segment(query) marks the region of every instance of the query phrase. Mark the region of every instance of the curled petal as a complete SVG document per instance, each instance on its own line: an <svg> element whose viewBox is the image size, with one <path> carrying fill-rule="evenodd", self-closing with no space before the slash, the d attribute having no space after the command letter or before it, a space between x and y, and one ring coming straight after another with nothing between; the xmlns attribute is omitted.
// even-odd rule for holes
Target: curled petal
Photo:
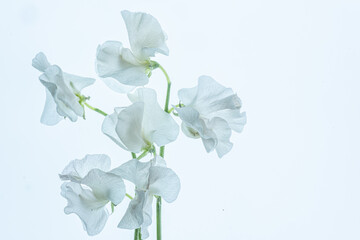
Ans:
<svg viewBox="0 0 360 240"><path fill-rule="evenodd" d="M130 201L129 205L125 214L118 225L119 228L128 229L135 229L141 227L141 226L143 222L143 209L146 202L145 199L145 192L143 191L136 191L136 193L135 198Z"/></svg>
<svg viewBox="0 0 360 240"><path fill-rule="evenodd" d="M71 121L76 121L78 116L83 116L83 107L79 104L78 99L73 92L69 89L64 81L63 77L63 73L61 69L56 65L52 65L46 69L44 73L39 78L41 82L49 91L53 97L54 100L57 105L57 112L61 115L65 117L69 117Z"/></svg>
<svg viewBox="0 0 360 240"><path fill-rule="evenodd" d="M127 147L125 147L121 140L116 131L116 127L118 123L118 116L123 109L126 109L124 108L115 108L114 113L107 116L105 118L102 125L102 132L110 138L118 145L122 148L126 150L128 150Z"/></svg>
<svg viewBox="0 0 360 240"><path fill-rule="evenodd" d="M44 53L40 52L34 57L34 59L32 61L32 66L42 72L46 72L45 71L49 66L50 68L50 64L47 59Z"/></svg>
<svg viewBox="0 0 360 240"><path fill-rule="evenodd" d="M56 125L59 121L63 119L58 113L56 109L57 109L56 103L55 102L51 94L47 88L46 91L46 100L42 115L40 121L42 123L46 125L51 126Z"/></svg>
<svg viewBox="0 0 360 240"><path fill-rule="evenodd" d="M107 211L104 207L107 201L97 199L91 191L86 189L83 189L80 184L72 182L67 182L62 184L61 189L61 195L68 200L68 204L63 211L67 214L74 213L79 216L83 224L84 228L90 236L95 235L101 232L104 227L109 215Z"/></svg>
<svg viewBox="0 0 360 240"><path fill-rule="evenodd" d="M165 33L162 29L158 21L154 17L149 14L137 12L131 12L124 10L126 11L122 11L122 16L125 22L129 37L131 48L137 58L144 60L148 59L147 58L155 56L155 53L161 53L165 55L169 55L169 50L165 42L168 39Z"/></svg>
<svg viewBox="0 0 360 240"><path fill-rule="evenodd" d="M143 121L144 107L144 103L138 102L140 103L135 103L128 107L122 110L118 115L118 119L116 127L116 132L122 142L126 147L129 151L137 153L139 152L148 145L143 138L142 127Z"/></svg>
<svg viewBox="0 0 360 240"><path fill-rule="evenodd" d="M164 167L161 167L155 166L150 168L149 185L149 191L151 194L160 196L164 198L164 200L170 203L176 200L180 190L180 180L174 171L168 168Z"/></svg>
<svg viewBox="0 0 360 240"><path fill-rule="evenodd" d="M148 186L149 169L151 166L151 162L141 162L136 159L133 159L112 170L111 173L115 174L133 183L137 186L137 189L144 190L146 190Z"/></svg>
<svg viewBox="0 0 360 240"><path fill-rule="evenodd" d="M116 79L120 83L125 85L136 86L140 86L144 85L148 83L148 77L146 73L146 67L145 63L138 61L129 50L123 47L121 42L112 41L108 41L103 44L98 46L96 60L96 68L99 76L105 78L110 77ZM109 87L115 86L115 91L119 91L119 87L122 85L116 85L112 82L106 81Z"/></svg>
<svg viewBox="0 0 360 240"><path fill-rule="evenodd" d="M88 186L92 189L93 193L97 198L109 200L116 205L120 203L124 199L126 191L124 183L121 177L112 173L108 173L100 170L101 169L92 169L81 182L83 184Z"/></svg>
<svg viewBox="0 0 360 240"><path fill-rule="evenodd" d="M82 77L71 74L65 73L65 72L63 73L64 81L67 84L68 88L72 90L76 93L80 92L82 89L91 85L95 82L95 79L91 78Z"/></svg>
<svg viewBox="0 0 360 240"><path fill-rule="evenodd" d="M101 154L95 154L91 155L87 155L82 159L77 159L72 161L68 164L60 175L61 180L70 180L75 182L79 182L93 169L98 169L103 171L107 171L109 170L111 165L111 161L109 157L107 155Z"/></svg>
<svg viewBox="0 0 360 240"><path fill-rule="evenodd" d="M171 115L163 111L163 110L158 104L155 90L148 88L141 88L136 90L134 94L128 94L129 99L133 102L144 102L144 119L142 125L143 130L143 134L148 142L155 143L159 146L163 146L171 142L176 140L177 136L178 136L179 128L177 124L171 116Z"/></svg>

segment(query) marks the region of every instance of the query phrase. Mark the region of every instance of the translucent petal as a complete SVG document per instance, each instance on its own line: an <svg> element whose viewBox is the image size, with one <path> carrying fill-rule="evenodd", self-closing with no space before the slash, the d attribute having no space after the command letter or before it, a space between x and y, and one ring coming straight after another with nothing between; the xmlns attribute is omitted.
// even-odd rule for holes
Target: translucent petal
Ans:
<svg viewBox="0 0 360 240"><path fill-rule="evenodd" d="M46 72L45 71L49 66L50 68L50 64L47 59L44 53L40 52L34 57L34 59L32 61L32 66L42 72Z"/></svg>
<svg viewBox="0 0 360 240"><path fill-rule="evenodd" d="M166 113L160 106L157 101L157 98L155 90L148 88L139 88L132 94L128 94L129 99L133 102L144 102L144 113L142 125L143 133L144 137L147 141L151 143L155 143L159 146L163 146L171 142L176 140L179 132L179 127L170 114Z"/></svg>
<svg viewBox="0 0 360 240"><path fill-rule="evenodd" d="M103 171L107 171L110 170L111 162L110 158L106 155L102 154L95 154L91 155L87 155L82 159L76 159L72 161L68 164L60 175L61 180L69 180L77 182L79 182L93 169L99 169Z"/></svg>
<svg viewBox="0 0 360 240"><path fill-rule="evenodd" d="M105 199L109 200L116 205L120 203L124 199L126 191L124 183L121 177L112 173L108 173L103 171L99 169L92 169L81 182L83 184L88 186L92 189L93 193L97 198L101 199Z"/></svg>
<svg viewBox="0 0 360 240"><path fill-rule="evenodd" d="M127 147L125 147L121 140L116 131L116 127L118 122L118 114L125 108L115 108L114 113L107 116L105 118L102 125L102 132L115 142L118 145L122 148L126 150L128 150Z"/></svg>
<svg viewBox="0 0 360 240"><path fill-rule="evenodd" d="M169 50L165 42L167 40L167 36L163 31L158 21L152 16L148 14L144 13L136 12L122 11L122 16L125 22L129 37L131 48L134 54L138 59L145 60L150 57L154 57L156 52L161 53L165 55L169 55Z"/></svg>
<svg viewBox="0 0 360 240"><path fill-rule="evenodd" d="M105 225L109 215L107 211L104 207L107 203L107 201L97 199L91 191L86 189L83 189L80 184L72 182L67 182L62 184L61 189L61 195L67 199L68 203L64 210L65 213L68 214L74 213L79 216L83 224L84 228L90 236L96 235L101 232Z"/></svg>
<svg viewBox="0 0 360 240"><path fill-rule="evenodd" d="M116 132L122 142L126 147L129 151L137 153L139 152L148 145L143 138L142 127L144 107L144 103L138 102L140 103L135 103L128 107L122 110L118 115L118 119L116 127Z"/></svg>
<svg viewBox="0 0 360 240"><path fill-rule="evenodd" d="M56 125L59 121L63 119L58 113L56 109L57 109L56 103L55 103L53 98L51 94L47 88L46 91L46 100L42 115L40 121L42 123L49 126Z"/></svg>
<svg viewBox="0 0 360 240"><path fill-rule="evenodd" d="M103 44L98 46L96 60L96 68L99 76L105 78L110 77L115 79L121 83L121 84L133 86L140 86L144 85L148 83L148 78L146 74L146 68L143 62L137 60L129 50L123 47L121 42L112 41L108 41ZM121 85L116 85L113 83L109 85L109 81L106 81L109 87L115 86L114 90L118 92Z"/></svg>
<svg viewBox="0 0 360 240"><path fill-rule="evenodd" d="M164 200L170 203L171 202L175 201L179 193L180 189L180 180L174 171L165 167L155 166L150 168L149 185L149 192L154 195L162 196Z"/></svg>

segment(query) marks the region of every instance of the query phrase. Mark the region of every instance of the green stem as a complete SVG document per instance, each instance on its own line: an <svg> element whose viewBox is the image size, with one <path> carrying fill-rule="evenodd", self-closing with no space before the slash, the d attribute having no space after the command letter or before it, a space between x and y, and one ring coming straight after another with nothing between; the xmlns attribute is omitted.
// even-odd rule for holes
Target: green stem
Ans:
<svg viewBox="0 0 360 240"><path fill-rule="evenodd" d="M133 152L131 152L132 158L135 159L136 159L136 154Z"/></svg>
<svg viewBox="0 0 360 240"><path fill-rule="evenodd" d="M147 155L148 151L149 150L145 150L140 156L135 159L139 160Z"/></svg>
<svg viewBox="0 0 360 240"><path fill-rule="evenodd" d="M101 110L97 108L93 107L87 103L85 102L84 101L84 105L88 107L90 109L103 115L103 116L107 116L108 114Z"/></svg>
<svg viewBox="0 0 360 240"><path fill-rule="evenodd" d="M141 228L137 228L139 229L135 229L134 238L134 240L141 240Z"/></svg>
<svg viewBox="0 0 360 240"><path fill-rule="evenodd" d="M126 192L126 197L127 197L132 200L134 198L132 196L127 193Z"/></svg>
<svg viewBox="0 0 360 240"><path fill-rule="evenodd" d="M161 230L161 210L162 200L160 196L157 198L156 207L156 213L157 229L157 240L161 240L162 239Z"/></svg>
<svg viewBox="0 0 360 240"><path fill-rule="evenodd" d="M159 67L164 74L166 78L167 82L167 91L165 104L164 111L168 113L169 113L168 107L169 107L170 94L171 86L171 82L169 76L164 68L159 64Z"/></svg>
<svg viewBox="0 0 360 240"><path fill-rule="evenodd" d="M161 214L162 204L162 200L160 196L157 197L156 208L156 212L157 232L157 240L161 240L162 239L161 228ZM164 74L166 78L167 82L167 90L165 104L164 110L166 113L170 113L172 110L169 111L169 105L171 86L171 82L169 76L164 68L159 64L159 67ZM165 146L161 146L160 149L160 156L163 157L164 157Z"/></svg>

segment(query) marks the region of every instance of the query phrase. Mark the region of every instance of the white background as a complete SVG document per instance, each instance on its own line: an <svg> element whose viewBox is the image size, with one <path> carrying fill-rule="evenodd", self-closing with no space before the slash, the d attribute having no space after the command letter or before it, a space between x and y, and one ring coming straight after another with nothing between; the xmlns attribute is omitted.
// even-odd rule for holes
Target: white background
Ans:
<svg viewBox="0 0 360 240"><path fill-rule="evenodd" d="M51 240L66 239L89 239L77 216L62 213L67 201L59 195L61 182L57 175L70 160L83 157L88 153L106 153L113 159L113 167L130 159L130 154L119 148L100 131L103 116L87 110L87 119L76 122L64 121L54 127L46 127L39 122L45 100L45 90L38 80L39 72L31 66L31 60L39 50L45 52L50 62L59 65L65 72L96 78L94 67L96 47L107 40L119 40L128 46L127 33L119 11L124 9L149 12L157 18L168 35L169 57L161 56L156 58L168 71L173 82L171 104L177 104L177 89L196 86L198 76L208 74L225 86L232 87L243 101L243 110L247 112L248 122L242 134L233 134L234 149L222 159L218 159L215 153L207 154L200 141L187 138L180 133L178 140L167 147L165 154L168 164L181 177L182 189L176 202L163 205L163 240L203 239L278 240L315 240L360 239L360 171L359 137L360 133L360 36L359 31L360 1L325 1L315 0L303 1L183 0L179 1L121 0L5 1L0 2L0 55L1 83L0 158L1 164L0 185L0 239L18 239ZM97 83L83 92L91 97L90 103L110 113L115 106L126 106L129 102L126 97L113 92L98 78ZM91 239L132 239L133 232L115 228L128 204L127 198L116 210L101 233ZM159 100L163 106L166 83L160 72L155 71L148 87L158 88ZM155 239L153 224L150 239Z"/></svg>

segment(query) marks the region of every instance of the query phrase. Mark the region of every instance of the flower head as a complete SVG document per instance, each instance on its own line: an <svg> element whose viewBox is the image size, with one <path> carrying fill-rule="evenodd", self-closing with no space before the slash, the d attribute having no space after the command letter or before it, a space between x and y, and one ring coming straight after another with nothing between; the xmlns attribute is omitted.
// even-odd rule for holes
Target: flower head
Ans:
<svg viewBox="0 0 360 240"><path fill-rule="evenodd" d="M177 124L170 115L162 110L157 101L156 93L153 89L145 88L138 88L134 94L128 94L129 99L134 103L128 107L122 108L116 108L114 113L105 117L102 127L102 131L121 147L126 150L137 153L143 150L149 150L154 143L159 146L163 146L175 140L179 132L179 128Z"/></svg>
<svg viewBox="0 0 360 240"><path fill-rule="evenodd" d="M81 77L74 75L68 74L62 71L61 68L56 65L51 65L44 54L40 51L32 61L32 66L44 73L39 78L41 83L46 87L46 103L41 118L41 123L48 125L55 125L62 119L68 117L71 121L75 122L78 116L83 117L84 113L84 109L79 100L80 91L84 88L94 83L95 79Z"/></svg>
<svg viewBox="0 0 360 240"><path fill-rule="evenodd" d="M176 200L177 197L180 190L180 180L174 171L166 167L165 161L159 156L157 156L149 162L141 162L135 159L128 161L119 167L112 170L113 173L135 184L136 188L136 194L134 199L132 199L126 212L118 226L119 228L132 229L141 228L143 240L149 236L147 229L147 227L151 225L152 221L152 204L154 196L161 196L165 201L170 203Z"/></svg>
<svg viewBox="0 0 360 240"><path fill-rule="evenodd" d="M232 131L241 132L246 122L246 113L244 112L240 113L241 104L241 100L230 88L226 88L218 83L210 77L206 76L200 76L197 87L179 90L178 94L181 102L186 106L176 108L180 118L182 119L182 130L186 136L193 138L201 138L204 146L207 152L213 151L215 149L219 157L221 157L230 151L233 145L230 141Z"/></svg>
<svg viewBox="0 0 360 240"><path fill-rule="evenodd" d="M101 232L104 227L109 215L108 211L105 207L110 201L116 205L122 201L125 195L125 186L121 177L110 172L110 158L105 155L87 155L86 157L80 160L74 160L68 164L60 175L61 180L71 180L61 185L61 195L68 200L68 204L63 211L67 214L74 213L78 215L82 222L85 229L89 235L95 235Z"/></svg>
<svg viewBox="0 0 360 240"><path fill-rule="evenodd" d="M151 70L157 67L156 63L150 60L150 57L154 57L157 52L168 56L169 50L165 42L167 38L159 23L154 17L149 14L137 12L122 11L122 16L125 22L128 33L131 50L127 48L124 48L122 43L117 41L108 41L98 46L96 66L99 76L104 78L104 82L112 89L119 92L127 92L138 86L142 86L148 83L148 78L151 73Z"/></svg>

